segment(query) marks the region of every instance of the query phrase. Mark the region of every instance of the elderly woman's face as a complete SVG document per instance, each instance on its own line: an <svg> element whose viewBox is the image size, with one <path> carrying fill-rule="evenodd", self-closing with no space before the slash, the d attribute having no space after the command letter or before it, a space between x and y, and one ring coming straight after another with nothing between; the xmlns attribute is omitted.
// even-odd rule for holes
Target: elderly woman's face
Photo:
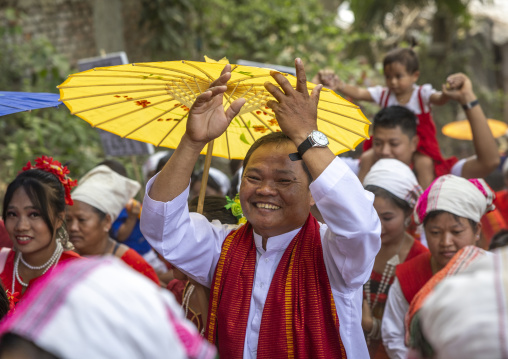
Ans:
<svg viewBox="0 0 508 359"><path fill-rule="evenodd" d="M455 216L448 212L443 212L428 220L425 225L425 231L429 249L432 255L433 263L438 270L443 268L455 254L459 250L468 245L475 245L479 239L481 226L480 222L474 229L467 218Z"/></svg>
<svg viewBox="0 0 508 359"><path fill-rule="evenodd" d="M66 215L66 222L70 241L74 246L77 252L82 255L99 255L104 243L109 238L109 230L111 226L111 222L108 215L106 218L101 219L98 213L94 210L92 206L79 200L75 200L73 206L67 206Z"/></svg>

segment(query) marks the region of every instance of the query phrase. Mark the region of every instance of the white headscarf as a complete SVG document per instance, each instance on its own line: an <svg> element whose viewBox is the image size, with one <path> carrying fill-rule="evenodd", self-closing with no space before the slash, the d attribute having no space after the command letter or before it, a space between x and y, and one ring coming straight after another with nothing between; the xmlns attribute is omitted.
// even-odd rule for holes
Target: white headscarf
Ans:
<svg viewBox="0 0 508 359"><path fill-rule="evenodd" d="M215 168L211 167L209 169L209 176L213 178L214 181L218 184L221 189L222 195L226 195L228 193L231 184L229 179L226 174L225 174L221 171Z"/></svg>
<svg viewBox="0 0 508 359"><path fill-rule="evenodd" d="M423 191L411 169L407 165L400 161L395 159L379 159L372 167L366 176L363 182L364 187L372 185L382 188L391 193L395 196L407 202L413 209L417 200Z"/></svg>
<svg viewBox="0 0 508 359"><path fill-rule="evenodd" d="M171 293L159 287L115 257L109 256L70 261L59 266L55 271L35 284L19 304L14 312L0 324L0 337L6 333L14 333L32 342L52 354L62 358L120 358L125 359L156 358L215 358L216 349L200 336L193 324L186 319L183 312Z"/></svg>
<svg viewBox="0 0 508 359"><path fill-rule="evenodd" d="M78 181L78 185L71 194L72 199L86 203L100 210L105 213L110 215L113 221L117 218L121 211L126 206L130 199L134 197L141 187L139 183L126 177L120 175L105 165L101 165L94 168L86 174Z"/></svg>
<svg viewBox="0 0 508 359"><path fill-rule="evenodd" d="M508 358L508 292L508 248L504 247L496 251L494 255L484 256L474 265L474 269L443 280L425 302L420 311L421 326L426 339L431 345L436 354L436 358L456 359L491 358Z"/></svg>
<svg viewBox="0 0 508 359"><path fill-rule="evenodd" d="M415 209L415 219L419 224L423 222L428 213L438 210L449 212L458 216L473 220L478 223L482 216L487 212L494 209L493 201L495 197L494 193L483 179L467 179L451 175L446 175L438 178L426 189L419 199Z"/></svg>

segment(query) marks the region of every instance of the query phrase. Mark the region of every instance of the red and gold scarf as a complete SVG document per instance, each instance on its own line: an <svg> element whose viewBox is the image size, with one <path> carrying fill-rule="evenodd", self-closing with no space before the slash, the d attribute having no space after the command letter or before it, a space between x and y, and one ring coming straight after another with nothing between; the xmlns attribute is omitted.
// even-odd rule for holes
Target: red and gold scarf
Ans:
<svg viewBox="0 0 508 359"><path fill-rule="evenodd" d="M257 358L347 358L339 333L339 322L324 261L318 221L310 214L305 224L291 242L282 257L274 275L263 310L258 345ZM205 337L212 343L217 344L220 356L226 358L242 358L256 263L256 249L251 225L248 223L229 234L224 243L212 284L209 308L208 325Z"/></svg>

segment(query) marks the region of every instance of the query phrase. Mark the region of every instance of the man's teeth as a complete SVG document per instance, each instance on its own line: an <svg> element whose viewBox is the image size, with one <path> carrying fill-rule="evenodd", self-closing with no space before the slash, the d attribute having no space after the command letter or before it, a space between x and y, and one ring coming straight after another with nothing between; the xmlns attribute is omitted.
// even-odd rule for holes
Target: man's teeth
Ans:
<svg viewBox="0 0 508 359"><path fill-rule="evenodd" d="M269 204L262 203L258 203L256 204L257 208L259 208L270 209L275 210L280 208L281 207Z"/></svg>

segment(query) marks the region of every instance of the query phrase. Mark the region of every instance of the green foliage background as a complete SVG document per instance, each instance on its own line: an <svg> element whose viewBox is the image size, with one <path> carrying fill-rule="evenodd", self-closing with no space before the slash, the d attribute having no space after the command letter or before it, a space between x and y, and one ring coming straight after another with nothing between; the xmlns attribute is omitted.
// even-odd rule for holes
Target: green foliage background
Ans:
<svg viewBox="0 0 508 359"><path fill-rule="evenodd" d="M72 175L75 178L94 166L102 155L102 150L97 132L84 122L71 115L63 104L58 109L52 108L34 110L30 112L22 112L0 117L0 198L2 198L6 186L26 163L38 156L45 155L52 156L69 167ZM22 35L22 30L18 24L21 15L9 8L5 14L4 22L0 26L0 67L2 71L0 78L0 89L5 91L46 92L58 93L57 87L71 71L68 60L57 53L49 41L42 37L27 40Z"/></svg>

